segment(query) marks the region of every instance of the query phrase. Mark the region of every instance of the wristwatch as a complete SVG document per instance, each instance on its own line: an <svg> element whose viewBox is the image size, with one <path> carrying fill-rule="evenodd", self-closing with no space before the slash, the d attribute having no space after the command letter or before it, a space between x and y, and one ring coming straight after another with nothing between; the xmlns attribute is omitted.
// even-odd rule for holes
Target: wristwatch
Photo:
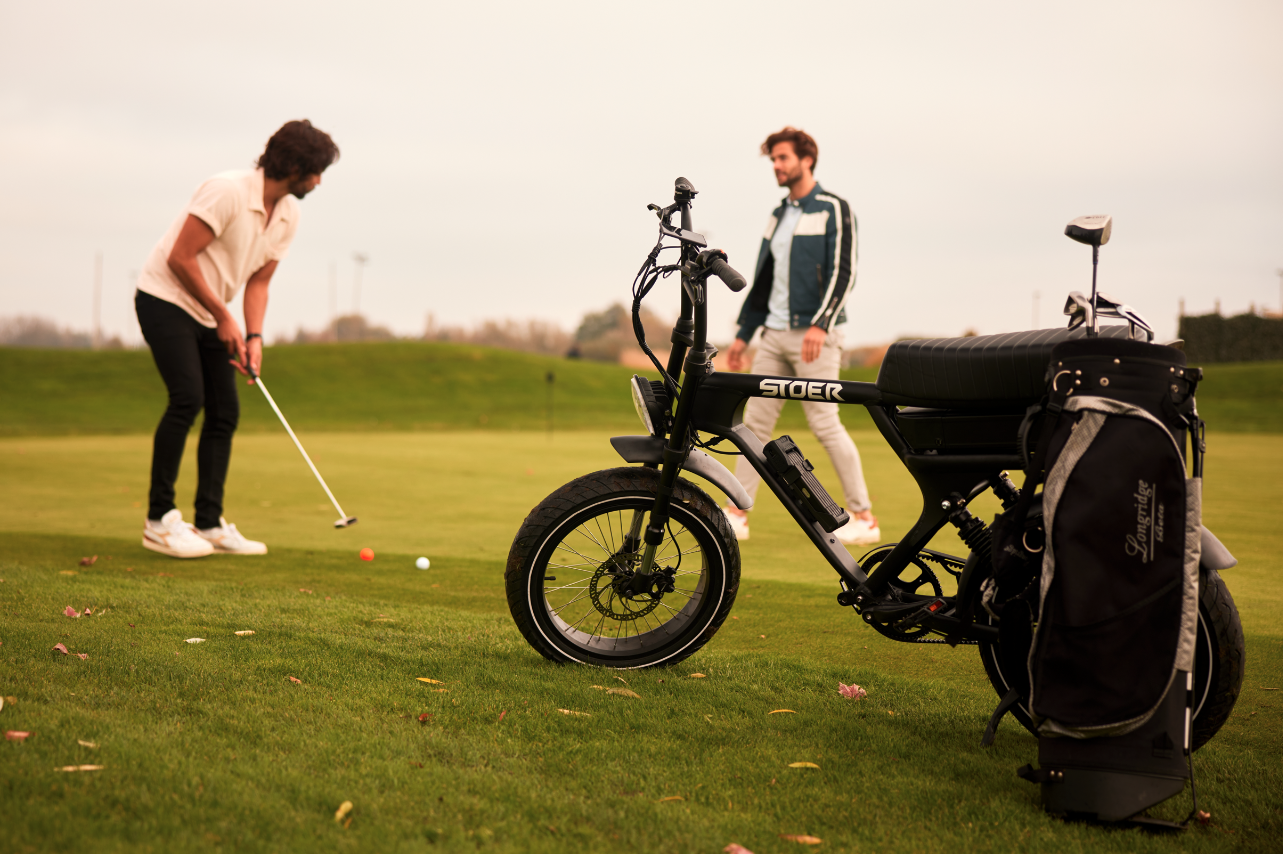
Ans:
<svg viewBox="0 0 1283 854"><path fill-rule="evenodd" d="M248 333L245 337L245 342L248 343L252 339L257 338L262 339L261 333L252 332L254 333Z"/></svg>

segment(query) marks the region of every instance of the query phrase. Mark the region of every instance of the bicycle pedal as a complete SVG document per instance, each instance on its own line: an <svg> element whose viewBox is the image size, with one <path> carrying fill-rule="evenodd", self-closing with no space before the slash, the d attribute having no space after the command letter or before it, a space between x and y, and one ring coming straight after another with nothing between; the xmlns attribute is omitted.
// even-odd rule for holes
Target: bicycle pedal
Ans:
<svg viewBox="0 0 1283 854"><path fill-rule="evenodd" d="M894 623L893 627L897 629L905 629L919 625L930 616L944 613L947 604L943 599L937 598L917 609Z"/></svg>

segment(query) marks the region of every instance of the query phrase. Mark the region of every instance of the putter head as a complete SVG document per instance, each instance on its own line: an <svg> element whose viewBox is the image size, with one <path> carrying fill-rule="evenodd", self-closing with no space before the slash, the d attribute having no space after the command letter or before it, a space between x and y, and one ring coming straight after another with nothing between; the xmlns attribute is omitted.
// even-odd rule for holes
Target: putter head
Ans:
<svg viewBox="0 0 1283 854"><path fill-rule="evenodd" d="M340 519L335 521L334 526L336 528L344 528L356 524L358 520L357 517L352 516Z"/></svg>
<svg viewBox="0 0 1283 854"><path fill-rule="evenodd" d="M1104 245L1109 242L1112 226L1112 215L1090 215L1076 218L1065 227L1065 234L1077 242L1097 247Z"/></svg>

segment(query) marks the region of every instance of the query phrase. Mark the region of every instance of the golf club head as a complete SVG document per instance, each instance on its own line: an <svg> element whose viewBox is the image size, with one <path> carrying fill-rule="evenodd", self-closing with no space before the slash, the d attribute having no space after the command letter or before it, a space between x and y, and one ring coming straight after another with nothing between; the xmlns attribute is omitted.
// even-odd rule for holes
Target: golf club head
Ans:
<svg viewBox="0 0 1283 854"><path fill-rule="evenodd" d="M1065 234L1075 241L1088 245L1099 247L1108 243L1111 235L1112 223L1112 215L1090 215L1076 218L1065 227Z"/></svg>
<svg viewBox="0 0 1283 854"><path fill-rule="evenodd" d="M348 517L337 520L333 523L335 528L344 528L356 524L358 520L357 517L351 516L353 517Z"/></svg>
<svg viewBox="0 0 1283 854"><path fill-rule="evenodd" d="M1073 330L1086 323L1089 328L1092 324L1093 312L1090 300L1081 292L1073 291L1068 296L1063 313L1070 318L1067 329Z"/></svg>

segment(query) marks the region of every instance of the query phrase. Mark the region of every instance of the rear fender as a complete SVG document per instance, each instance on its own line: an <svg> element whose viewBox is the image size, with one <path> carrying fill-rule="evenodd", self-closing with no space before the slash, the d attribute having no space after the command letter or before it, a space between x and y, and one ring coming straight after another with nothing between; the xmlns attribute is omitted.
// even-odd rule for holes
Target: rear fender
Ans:
<svg viewBox="0 0 1283 854"><path fill-rule="evenodd" d="M703 478L720 488L735 506L742 510L749 510L753 505L753 501L735 475L720 462L711 456L696 449L692 449L682 468ZM613 436L610 443L626 462L635 463L661 464L666 443L664 439L649 435Z"/></svg>
<svg viewBox="0 0 1283 854"><path fill-rule="evenodd" d="M1228 569L1237 565L1237 560L1210 530L1203 526L1201 530L1201 565L1209 569L1218 570Z"/></svg>

